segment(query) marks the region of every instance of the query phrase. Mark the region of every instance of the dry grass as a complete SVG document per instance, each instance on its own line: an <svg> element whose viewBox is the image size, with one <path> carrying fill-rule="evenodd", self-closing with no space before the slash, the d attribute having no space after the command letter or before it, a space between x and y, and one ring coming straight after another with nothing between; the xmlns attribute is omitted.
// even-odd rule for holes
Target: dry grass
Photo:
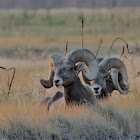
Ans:
<svg viewBox="0 0 140 140"><path fill-rule="evenodd" d="M73 11L69 13L62 11L50 11L52 17L64 17L67 22L63 26L55 25L56 21L53 21L54 26L40 22L40 17L47 14L41 11L36 13L35 18L31 19L30 24L25 23L22 30L21 28L22 24L18 23L17 28L20 29L15 31L14 20L10 29L6 29L10 23L7 22L7 26L5 31L0 38L0 49L3 54L0 60L0 65L7 68L16 67L16 72L15 76L9 97L7 97L8 87L8 81L12 76L12 71L7 72L0 69L1 74L0 79L0 139L5 139L9 140L18 139L31 139L35 140L50 139L61 139L65 140L74 139L131 139L140 139L140 87L139 89L140 81L140 75L136 76L140 69L140 58L138 53L136 52L132 54L127 54L127 59L123 59L128 71L130 88L130 93L124 96L115 91L111 97L106 101L101 102L105 109L103 115L91 109L84 107L75 106L63 112L60 112L56 114L47 114L45 106L39 107L39 101L45 96L52 96L58 90L54 87L51 89L47 90L42 87L39 82L41 78L48 78L48 54L55 52L61 52L64 56L65 52L65 47L66 41L69 41L68 47L68 51L72 50L72 49L81 47L81 39L79 23L79 19L77 20L81 15L81 12L77 11ZM139 17L139 10L123 10L120 19L124 19L124 23L128 21L125 16L129 14L130 26L125 27L126 31L122 32L117 28L123 28L125 24L119 25L115 24L115 33L110 27L111 21L110 17L113 12L116 18L114 20L118 22L118 18L120 14L120 11L106 10L105 9L100 11L84 11L86 19L85 26L84 43L85 47L96 53L97 47L103 35L103 42L98 56L108 56L109 47L114 39L119 36L120 36L126 39L131 49L135 52L135 42L139 43L139 29L137 25ZM122 42L121 42L114 46L111 55L119 57L122 50ZM8 13L4 12L0 12L0 16L4 17L5 21L8 21ZM33 21L35 21L38 20L38 28L34 28ZM105 27L111 30L105 32L103 24L105 22ZM19 17L15 17L20 19L20 16L24 13L20 12L18 14L14 11ZM43 30L46 26L50 34ZM133 17L136 26L131 22ZM0 29L2 29L3 24L1 21L0 25ZM28 34L29 27L33 32ZM100 25L95 29L95 23ZM69 14L69 18L74 20L70 21L67 17ZM44 48L49 48L45 52ZM23 29L26 29L23 35ZM136 32L132 31L133 27ZM9 35L6 34L10 31ZM31 12L32 15L35 12ZM97 19L99 15L100 19ZM38 55L34 55L35 52ZM58 29L56 34L56 29ZM13 11L11 11L12 15Z"/></svg>
<svg viewBox="0 0 140 140"><path fill-rule="evenodd" d="M84 107L75 107L71 108L64 112L59 112L59 114L53 114L51 115L44 113L45 108L41 108L38 106L34 106L31 104L19 103L15 105L10 104L12 105L7 107L8 114L4 114L2 109L1 119L1 123L0 132L1 136L7 139L84 139L135 139L139 137L140 129L139 123L140 119L140 114L139 110L126 110L122 110L124 109L119 110L114 107L107 107L104 114L99 114L93 110L89 110Z"/></svg>
<svg viewBox="0 0 140 140"><path fill-rule="evenodd" d="M64 112L60 112L57 114L48 114L45 107L40 107L39 104L40 99L47 95L52 95L58 90L54 88L46 91L40 84L39 81L42 77L47 77L48 71L47 60L16 60L12 61L9 59L1 59L1 63L6 67L11 67L13 64L17 69L17 70L12 89L9 98L3 95L7 93L7 85L3 83L8 80L7 73L1 70L1 88L0 121L0 137L8 139L138 139L140 136L140 128L139 124L140 118L140 95L139 97L140 90L139 86L140 80L139 76L135 77L140 66L140 57L131 55L127 57L131 60L133 57L133 63L125 59L125 63L128 70L129 79L130 87L131 92L127 95L120 95L118 92L114 91L113 95L106 101L102 101L106 113L102 114L96 112L87 108L83 107L74 107L69 109ZM46 63L46 65L43 64Z"/></svg>

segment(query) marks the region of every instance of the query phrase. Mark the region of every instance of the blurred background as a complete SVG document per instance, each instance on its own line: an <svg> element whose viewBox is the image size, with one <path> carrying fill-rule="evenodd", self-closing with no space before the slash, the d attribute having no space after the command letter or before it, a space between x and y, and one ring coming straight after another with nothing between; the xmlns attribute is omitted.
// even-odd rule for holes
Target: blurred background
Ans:
<svg viewBox="0 0 140 140"><path fill-rule="evenodd" d="M70 7L81 8L110 8L123 7L121 8L128 7L139 7L140 5L140 1L138 0L85 0L74 0L70 1L62 0L23 0L1 0L0 3L0 8L12 9L15 8L32 9L38 9L42 8L46 9L53 8L66 8Z"/></svg>
<svg viewBox="0 0 140 140"><path fill-rule="evenodd" d="M127 59L126 66L131 64L133 59L136 63L140 59L135 59L131 57L139 57L140 33L140 0L74 0L70 1L62 0L0 0L0 65L7 68L14 67L17 69L14 81L12 86L12 90L13 94L19 93L23 96L25 95L29 97L41 93L46 93L45 89L42 88L40 82L39 82L41 78L47 78L49 69L48 66L48 56L53 53L60 53L64 56L66 52L66 42L68 42L68 52L74 49L82 47L82 19L84 19L83 37L84 47L91 50L95 55L99 45L102 38L103 38L98 55L98 56L107 57L109 52L110 47L112 43L115 38L120 37L126 40L132 53L131 55L129 54L131 58ZM9 83L12 77L12 71L8 72L1 70L0 80L1 88L0 92L5 95L5 91L7 94ZM110 56L115 56L119 58L122 53L123 45L127 49L125 44L121 39L115 42L111 52ZM133 78L140 69L132 70L130 67L129 73ZM47 91L51 94L55 92L51 90L57 90L53 88ZM138 65L135 67L139 67ZM134 74L130 74L133 72Z"/></svg>
<svg viewBox="0 0 140 140"><path fill-rule="evenodd" d="M136 42L139 46L140 27L139 29L140 21L140 9L139 11L140 1L138 0L85 0L73 0L71 1L59 0L9 0L0 0L0 56L4 57L15 58L21 58L40 57L45 49L46 53L43 53L43 57L45 57L49 54L53 52L58 52L65 53L65 45L68 40L68 47L69 51L75 48L81 48L81 33L82 35L81 22L82 18L84 18L84 47L90 49L95 52L97 48L102 37L103 37L102 47L99 53L103 56L107 56L109 47L114 39L117 37L122 37L136 50ZM123 43L124 42L118 41L118 43L121 42L117 47L113 47L112 54L115 50L115 53L121 54Z"/></svg>

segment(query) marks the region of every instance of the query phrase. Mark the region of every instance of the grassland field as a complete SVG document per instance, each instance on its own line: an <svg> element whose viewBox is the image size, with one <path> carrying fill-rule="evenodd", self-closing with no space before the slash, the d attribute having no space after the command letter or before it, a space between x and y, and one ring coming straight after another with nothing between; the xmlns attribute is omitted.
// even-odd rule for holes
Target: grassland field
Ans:
<svg viewBox="0 0 140 140"><path fill-rule="evenodd" d="M82 9L55 9L51 10L31 10L27 11L21 10L0 10L0 66L7 68L15 67L16 71L11 90L9 96L7 96L9 83L12 77L12 70L8 72L0 69L0 136L0 140L12 140L16 139L20 140L24 139L31 140L59 139L68 140L76 139L77 140L97 140L95 139L106 140L110 139L113 140L126 140L131 139L136 140L140 140L140 59L140 9L98 9L94 10ZM84 16L84 47L91 50L95 55L102 37L104 37L99 51L98 56L107 57L111 44L115 38L120 37L126 40L132 53L131 55L125 51L126 57L121 57L127 68L129 78L130 92L128 95L121 95L115 90L109 100L101 101L107 113L104 117L99 113L84 107L75 106L67 110L67 111L56 114L48 114L45 107L39 107L39 100L46 96L53 96L57 90L55 87L46 90L41 86L40 81L41 78L47 78L49 73L48 63L48 57L50 54L58 52L64 55L66 43L68 40L68 52L82 46L81 39L81 20ZM124 42L118 40L114 45L111 52L111 56L120 57L123 46L125 47Z"/></svg>

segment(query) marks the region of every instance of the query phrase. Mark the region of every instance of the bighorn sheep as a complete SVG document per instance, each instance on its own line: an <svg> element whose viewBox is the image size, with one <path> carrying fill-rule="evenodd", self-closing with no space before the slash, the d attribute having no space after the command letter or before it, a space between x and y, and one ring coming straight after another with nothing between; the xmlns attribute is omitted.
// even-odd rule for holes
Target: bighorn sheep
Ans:
<svg viewBox="0 0 140 140"><path fill-rule="evenodd" d="M122 94L127 94L129 92L128 87L129 89L128 81L128 77L126 68L124 64L121 60L117 58L111 57L105 59L102 57L98 57L97 59L99 63L99 71L98 75L94 81L93 79L93 87L94 93L98 99L102 99L107 97L112 94L113 90L117 90ZM83 78L85 82L85 83L90 84L90 83L83 74Z"/></svg>
<svg viewBox="0 0 140 140"><path fill-rule="evenodd" d="M50 62L50 68L51 70L49 80L42 80L40 81L42 85L46 88L49 88L53 86L53 79L55 84L58 87L63 86L63 93L58 91L52 98L47 96L45 100L44 98L41 103L42 103L46 100L48 101L47 105L49 111L54 111L55 109L57 110L61 108L65 108L67 106L71 104L86 104L96 106L96 107L101 109L101 107L94 94L90 86L88 85L83 85L80 80L78 76L79 71L83 70L82 71L84 77L90 81L96 79L98 73L99 67L96 58L93 53L86 49L78 49L71 52L64 57L63 57L59 54L55 54L51 55L49 60ZM89 67L89 71L88 73L82 68L86 65L85 64ZM76 67L77 62L82 62L77 65Z"/></svg>

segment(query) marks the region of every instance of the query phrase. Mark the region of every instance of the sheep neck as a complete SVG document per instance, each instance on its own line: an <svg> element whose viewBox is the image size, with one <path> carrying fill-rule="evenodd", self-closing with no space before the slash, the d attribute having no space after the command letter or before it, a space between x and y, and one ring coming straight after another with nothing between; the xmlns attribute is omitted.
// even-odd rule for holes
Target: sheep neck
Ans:
<svg viewBox="0 0 140 140"><path fill-rule="evenodd" d="M64 86L64 95L65 101L67 105L70 104L78 104L83 103L87 101L89 101L88 96L86 96L90 93L87 93L87 91L83 85L82 84L78 76L77 78L75 78L74 82L67 86Z"/></svg>

